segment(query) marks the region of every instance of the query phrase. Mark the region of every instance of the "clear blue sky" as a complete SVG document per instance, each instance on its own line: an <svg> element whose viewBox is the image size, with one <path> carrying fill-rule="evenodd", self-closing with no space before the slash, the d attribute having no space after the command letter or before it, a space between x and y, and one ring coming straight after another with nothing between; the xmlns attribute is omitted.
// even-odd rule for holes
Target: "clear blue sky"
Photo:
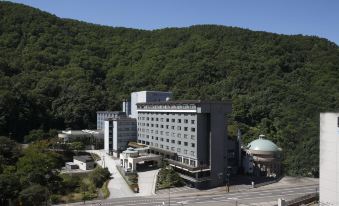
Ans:
<svg viewBox="0 0 339 206"><path fill-rule="evenodd" d="M13 2L22 3L54 14L63 18L70 18L103 25L145 29L149 30L170 27L184 27L199 24L214 24L239 27L263 31L286 34L295 34L314 35L326 38L334 42L339 46L339 0L228 0L124 0L12 0Z"/></svg>

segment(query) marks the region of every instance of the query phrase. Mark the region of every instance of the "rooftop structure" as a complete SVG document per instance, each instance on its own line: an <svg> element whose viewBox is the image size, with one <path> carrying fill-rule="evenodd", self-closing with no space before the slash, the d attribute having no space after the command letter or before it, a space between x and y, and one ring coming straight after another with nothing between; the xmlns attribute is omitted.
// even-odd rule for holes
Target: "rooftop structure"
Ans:
<svg viewBox="0 0 339 206"><path fill-rule="evenodd" d="M133 118L137 118L137 103L154 102L160 102L168 100L172 97L172 92L153 91L141 91L139 92L135 92L131 93L131 103L130 107L131 109L131 113L130 117Z"/></svg>
<svg viewBox="0 0 339 206"><path fill-rule="evenodd" d="M114 118L122 116L126 116L126 113L121 111L97 111L97 130L103 130L104 128L104 121L108 118Z"/></svg>

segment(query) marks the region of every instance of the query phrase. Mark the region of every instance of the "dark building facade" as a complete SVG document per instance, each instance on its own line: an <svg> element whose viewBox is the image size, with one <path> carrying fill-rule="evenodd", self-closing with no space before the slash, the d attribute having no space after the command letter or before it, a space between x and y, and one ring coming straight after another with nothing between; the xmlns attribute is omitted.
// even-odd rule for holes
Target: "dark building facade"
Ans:
<svg viewBox="0 0 339 206"><path fill-rule="evenodd" d="M194 100L184 100L182 101L152 102L137 104L138 118L138 142L145 145L149 146L151 153L161 154L175 170L179 172L186 181L198 188L215 187L225 184L229 166L229 159L234 157L234 147L234 142L228 139L227 134L227 116L231 111L231 102L217 102Z"/></svg>

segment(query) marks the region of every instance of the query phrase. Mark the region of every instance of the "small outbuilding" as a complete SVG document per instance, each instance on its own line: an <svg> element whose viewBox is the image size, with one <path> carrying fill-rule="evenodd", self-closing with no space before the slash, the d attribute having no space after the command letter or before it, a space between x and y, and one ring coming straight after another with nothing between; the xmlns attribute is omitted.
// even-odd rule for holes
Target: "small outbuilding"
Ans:
<svg viewBox="0 0 339 206"><path fill-rule="evenodd" d="M79 169L84 170L89 170L94 169L94 161L92 157L88 155L82 155L80 156L74 156L73 159L73 163L77 165L78 165Z"/></svg>

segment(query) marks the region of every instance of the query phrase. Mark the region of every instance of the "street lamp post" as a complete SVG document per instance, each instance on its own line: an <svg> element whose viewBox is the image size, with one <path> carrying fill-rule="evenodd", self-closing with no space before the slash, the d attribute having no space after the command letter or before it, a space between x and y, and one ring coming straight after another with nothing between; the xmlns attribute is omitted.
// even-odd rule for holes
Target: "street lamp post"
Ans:
<svg viewBox="0 0 339 206"><path fill-rule="evenodd" d="M172 187L169 187L169 206L170 206L171 202L170 204L170 188Z"/></svg>
<svg viewBox="0 0 339 206"><path fill-rule="evenodd" d="M230 166L228 167L227 168L226 176L227 180L226 178L227 182L227 192L229 192L230 182L230 177L231 167Z"/></svg>

